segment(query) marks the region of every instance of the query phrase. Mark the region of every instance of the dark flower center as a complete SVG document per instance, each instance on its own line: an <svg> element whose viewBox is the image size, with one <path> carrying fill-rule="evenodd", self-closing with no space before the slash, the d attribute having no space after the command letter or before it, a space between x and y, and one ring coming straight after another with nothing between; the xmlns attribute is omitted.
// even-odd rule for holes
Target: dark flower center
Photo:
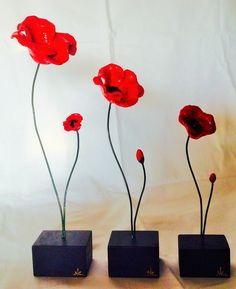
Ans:
<svg viewBox="0 0 236 289"><path fill-rule="evenodd" d="M199 120L193 119L192 119L188 121L188 125L194 130L197 132L200 132L202 129L202 127L198 121Z"/></svg>
<svg viewBox="0 0 236 289"><path fill-rule="evenodd" d="M70 123L70 125L73 129L75 126L75 124L79 121L75 120L72 120Z"/></svg>
<svg viewBox="0 0 236 289"><path fill-rule="evenodd" d="M107 88L106 90L108 90L106 91L110 93L115 92L121 92L121 91L118 87L112 86L108 87Z"/></svg>
<svg viewBox="0 0 236 289"><path fill-rule="evenodd" d="M58 54L54 52L55 53L53 53L46 55L50 58L53 58Z"/></svg>

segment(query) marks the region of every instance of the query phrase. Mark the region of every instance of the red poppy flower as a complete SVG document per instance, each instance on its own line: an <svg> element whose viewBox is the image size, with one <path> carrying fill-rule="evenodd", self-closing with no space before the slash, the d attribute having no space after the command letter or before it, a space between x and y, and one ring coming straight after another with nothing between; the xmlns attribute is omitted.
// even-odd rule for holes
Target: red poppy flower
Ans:
<svg viewBox="0 0 236 289"><path fill-rule="evenodd" d="M136 158L138 162L143 163L144 163L144 155L141 149L138 149L136 153Z"/></svg>
<svg viewBox="0 0 236 289"><path fill-rule="evenodd" d="M69 55L75 55L77 49L76 46L76 41L73 36L69 34L56 32L54 24L45 19L39 18L35 16L27 16L24 21L17 26L17 31L12 34L12 38L16 38L21 45L28 47L31 56L37 63L44 64L53 64L60 65L68 61Z"/></svg>
<svg viewBox="0 0 236 289"><path fill-rule="evenodd" d="M78 131L80 129L82 120L83 120L83 118L80 114L76 113L72 114L66 118L66 119L63 123L64 129L67 131Z"/></svg>
<svg viewBox="0 0 236 289"><path fill-rule="evenodd" d="M190 137L194 139L198 139L201 137L212 134L216 131L216 127L215 123L214 118L211 114L208 114L202 111L198 106L192 105L188 105L186 106L180 110L179 117L179 121L186 129L189 136Z"/></svg>
<svg viewBox="0 0 236 289"><path fill-rule="evenodd" d="M101 86L104 95L109 102L114 103L119 106L126 107L132 106L138 102L139 97L143 96L144 90L142 86L138 82L135 73L128 69L124 70L119 66L115 64L110 64L105 66L100 69L97 76L93 78L94 83Z"/></svg>

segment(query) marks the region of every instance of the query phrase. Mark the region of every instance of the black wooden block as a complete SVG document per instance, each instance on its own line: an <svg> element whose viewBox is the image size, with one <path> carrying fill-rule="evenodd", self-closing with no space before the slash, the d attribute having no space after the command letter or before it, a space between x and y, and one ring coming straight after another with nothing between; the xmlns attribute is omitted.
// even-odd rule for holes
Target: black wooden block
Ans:
<svg viewBox="0 0 236 289"><path fill-rule="evenodd" d="M203 238L199 235L178 235L179 261L179 268L181 277L212 277L225 278L230 277L230 249L227 241L225 235L205 235Z"/></svg>
<svg viewBox="0 0 236 289"><path fill-rule="evenodd" d="M61 231L43 231L35 242L32 247L33 267L34 276L61 277L86 277L92 260L92 231L67 231L66 236L66 241L63 241L61 237Z"/></svg>
<svg viewBox="0 0 236 289"><path fill-rule="evenodd" d="M132 240L130 231L112 231L109 242L108 247L108 271L110 277L134 277L155 278L159 277L159 236L157 231L136 231L136 239Z"/></svg>

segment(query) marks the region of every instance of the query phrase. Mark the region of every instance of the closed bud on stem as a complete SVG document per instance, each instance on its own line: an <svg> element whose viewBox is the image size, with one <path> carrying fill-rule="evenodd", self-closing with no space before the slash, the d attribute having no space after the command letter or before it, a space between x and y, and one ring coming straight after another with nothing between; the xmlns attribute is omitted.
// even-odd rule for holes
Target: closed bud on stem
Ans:
<svg viewBox="0 0 236 289"><path fill-rule="evenodd" d="M209 178L209 180L212 184L213 183L216 181L216 177L215 173L212 173Z"/></svg>
<svg viewBox="0 0 236 289"><path fill-rule="evenodd" d="M141 149L138 149L136 153L136 157L137 161L141 163L142 165L144 162L144 155Z"/></svg>

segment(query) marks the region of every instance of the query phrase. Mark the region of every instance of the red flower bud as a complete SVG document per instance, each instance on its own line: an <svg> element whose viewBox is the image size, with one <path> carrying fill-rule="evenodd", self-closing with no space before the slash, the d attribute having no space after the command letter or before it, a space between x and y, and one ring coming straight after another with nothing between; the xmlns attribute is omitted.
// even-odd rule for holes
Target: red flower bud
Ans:
<svg viewBox="0 0 236 289"><path fill-rule="evenodd" d="M216 181L216 175L213 173L212 173L209 178L209 180L212 184L213 183Z"/></svg>
<svg viewBox="0 0 236 289"><path fill-rule="evenodd" d="M136 153L136 157L137 161L143 164L144 162L144 155L141 149L138 149Z"/></svg>

